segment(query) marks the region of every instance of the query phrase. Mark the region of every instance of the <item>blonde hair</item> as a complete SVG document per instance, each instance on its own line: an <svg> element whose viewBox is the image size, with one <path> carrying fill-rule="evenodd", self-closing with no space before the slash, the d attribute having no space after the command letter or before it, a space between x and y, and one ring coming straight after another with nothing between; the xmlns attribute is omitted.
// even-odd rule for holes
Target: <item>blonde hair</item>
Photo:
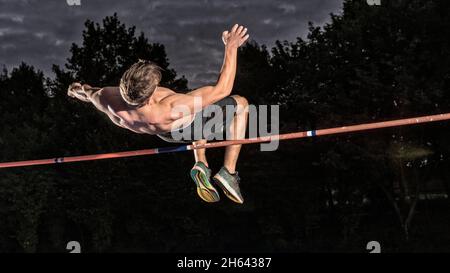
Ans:
<svg viewBox="0 0 450 273"><path fill-rule="evenodd" d="M131 66L123 75L120 81L120 93L125 102L126 102L130 105L138 107L142 106L146 104L160 82L162 77L161 72L161 68L157 65L152 62L143 60L139 60L139 61Z"/></svg>

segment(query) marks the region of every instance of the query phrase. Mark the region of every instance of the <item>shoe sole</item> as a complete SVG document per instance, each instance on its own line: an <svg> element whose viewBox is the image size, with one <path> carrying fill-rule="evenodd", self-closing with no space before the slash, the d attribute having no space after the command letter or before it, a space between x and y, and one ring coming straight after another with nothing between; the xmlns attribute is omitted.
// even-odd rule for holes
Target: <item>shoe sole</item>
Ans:
<svg viewBox="0 0 450 273"><path fill-rule="evenodd" d="M226 196L234 202L239 204L243 204L245 202L244 201L240 199L240 198L234 189L231 188L223 177L218 174L216 174L213 178L217 185L222 189Z"/></svg>
<svg viewBox="0 0 450 273"><path fill-rule="evenodd" d="M197 188L197 192L200 198L204 201L210 203L212 203L220 201L220 197L218 192L217 191L209 182L207 177L201 168L194 167L191 171L190 176L191 174L191 177L195 183Z"/></svg>

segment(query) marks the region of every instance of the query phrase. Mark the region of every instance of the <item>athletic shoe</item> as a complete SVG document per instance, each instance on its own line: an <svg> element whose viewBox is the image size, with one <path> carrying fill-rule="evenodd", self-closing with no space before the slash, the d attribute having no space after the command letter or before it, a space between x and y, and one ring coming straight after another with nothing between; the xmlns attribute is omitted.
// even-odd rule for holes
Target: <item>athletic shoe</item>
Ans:
<svg viewBox="0 0 450 273"><path fill-rule="evenodd" d="M210 203L219 201L220 197L217 191L214 187L210 182L211 176L211 170L202 162L197 162L191 170L190 174L195 183L197 187L197 192L200 198L206 202Z"/></svg>
<svg viewBox="0 0 450 273"><path fill-rule="evenodd" d="M235 174L231 174L225 167L222 167L220 171L213 178L217 185L221 186L220 187L228 198L237 203L241 204L245 201L244 200L240 191L239 185L240 181L240 176L239 178L237 171Z"/></svg>

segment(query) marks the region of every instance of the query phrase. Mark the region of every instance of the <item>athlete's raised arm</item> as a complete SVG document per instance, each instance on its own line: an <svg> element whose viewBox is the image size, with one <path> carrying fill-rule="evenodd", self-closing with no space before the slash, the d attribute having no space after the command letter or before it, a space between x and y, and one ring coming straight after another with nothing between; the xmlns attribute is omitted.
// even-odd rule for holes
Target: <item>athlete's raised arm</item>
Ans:
<svg viewBox="0 0 450 273"><path fill-rule="evenodd" d="M186 94L177 94L168 98L166 102L170 103L172 108L180 106L187 107L192 111L199 110L198 107L197 102L201 101L201 109L220 100L230 95L233 87L236 74L237 62L237 49L241 46L248 40L249 36L247 33L247 28L236 24L231 30L223 32L222 39L225 45L225 52L224 61L220 75L216 85L212 86L205 86L192 91Z"/></svg>

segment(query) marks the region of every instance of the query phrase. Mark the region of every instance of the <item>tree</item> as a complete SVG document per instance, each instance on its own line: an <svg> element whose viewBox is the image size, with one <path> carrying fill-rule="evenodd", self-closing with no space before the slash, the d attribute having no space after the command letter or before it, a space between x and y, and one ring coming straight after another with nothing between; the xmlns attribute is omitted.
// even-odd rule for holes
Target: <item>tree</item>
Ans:
<svg viewBox="0 0 450 273"><path fill-rule="evenodd" d="M0 144L11 148L3 149L0 157L2 161L14 160L44 156L44 147L49 143L48 134L45 129L48 125L50 120L45 111L48 104L48 98L46 93L45 80L42 71L36 71L34 67L22 63L18 68L14 68L9 75L6 70L0 77L0 95L2 114L0 118L1 127ZM2 208L0 212L2 220L2 233L6 238L2 240L14 250L18 244L25 252L35 252L39 243L38 228L41 217L46 207L48 194L52 187L52 183L45 178L45 172L29 172L17 170L1 172L0 181L0 201Z"/></svg>
<svg viewBox="0 0 450 273"><path fill-rule="evenodd" d="M117 86L122 75L128 67L140 59L150 60L156 63L163 69L162 74L162 85L182 91L187 89L187 82L185 78L177 78L175 70L169 68L169 63L164 46L158 43L150 43L143 33L138 36L135 35L135 27L128 28L119 21L117 14L105 18L102 25L87 20L85 24L86 29L83 32L83 40L82 45L73 44L71 50L72 55L68 60L66 67L76 80L83 82L89 83L94 86ZM61 73L55 66L55 71L57 75Z"/></svg>
<svg viewBox="0 0 450 273"><path fill-rule="evenodd" d="M278 80L278 78L274 75L272 67L270 64L270 55L265 46L261 46L254 42L249 42L239 50L239 65L237 69L237 75L234 87L234 93L247 97L252 104L269 104L269 100Z"/></svg>

